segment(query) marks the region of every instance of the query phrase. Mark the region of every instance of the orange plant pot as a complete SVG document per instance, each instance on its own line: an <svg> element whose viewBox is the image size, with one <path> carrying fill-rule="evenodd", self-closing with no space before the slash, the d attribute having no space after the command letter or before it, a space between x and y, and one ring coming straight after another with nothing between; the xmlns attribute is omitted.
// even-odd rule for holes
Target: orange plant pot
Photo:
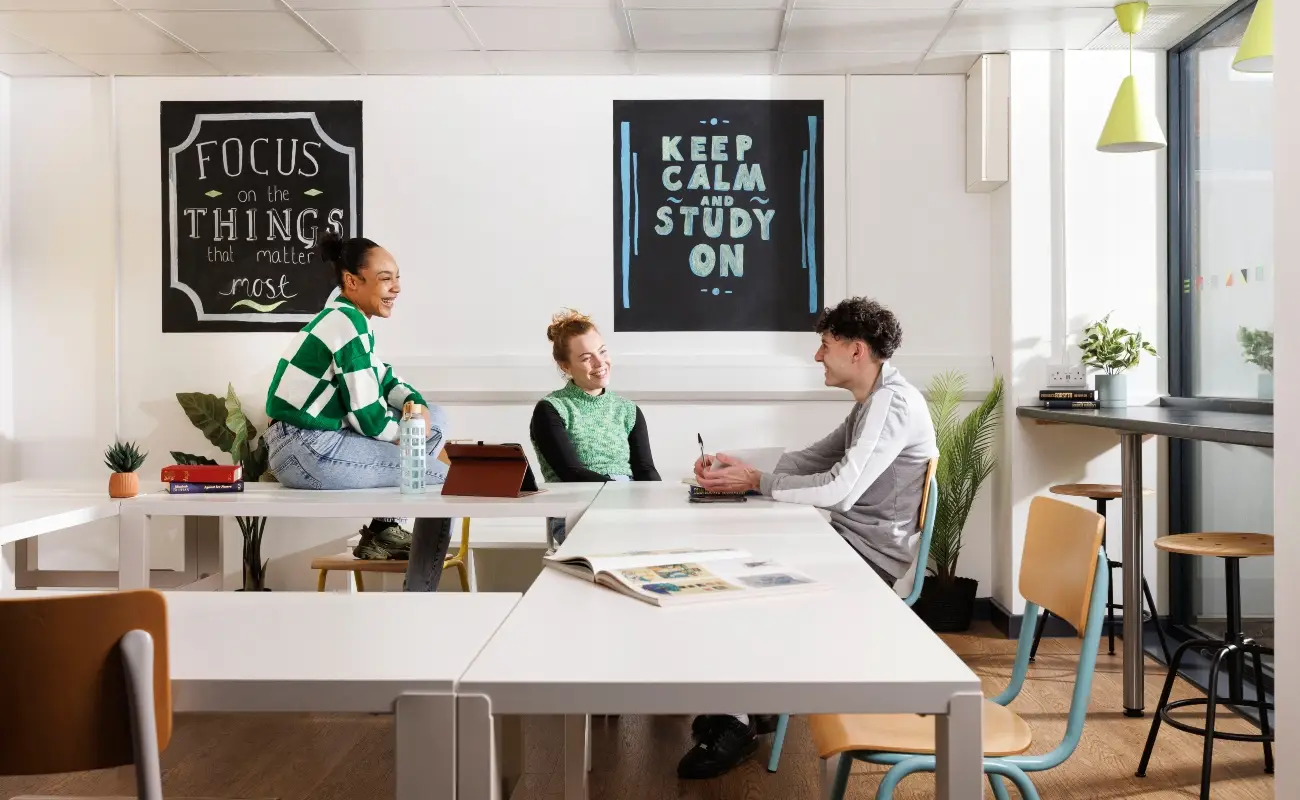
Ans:
<svg viewBox="0 0 1300 800"><path fill-rule="evenodd" d="M139 478L137 473L114 473L110 476L109 485L109 493L111 498L127 498L136 496L139 491Z"/></svg>

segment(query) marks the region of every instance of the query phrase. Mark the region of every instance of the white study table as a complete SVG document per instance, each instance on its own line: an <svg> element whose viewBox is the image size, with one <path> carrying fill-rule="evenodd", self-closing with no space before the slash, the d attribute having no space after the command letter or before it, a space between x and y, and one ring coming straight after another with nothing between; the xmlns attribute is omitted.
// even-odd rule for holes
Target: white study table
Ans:
<svg viewBox="0 0 1300 800"><path fill-rule="evenodd" d="M584 800L587 795L586 745L590 714L803 713L866 712L935 714L939 746L938 796L947 800L974 800L983 796L980 680L879 578L839 536L749 535L728 529L739 523L719 521L716 534L681 533L668 523L650 541L644 530L625 534L609 528L598 531L584 518L559 553L673 547L734 547L777 559L829 585L825 592L775 598L716 602L677 609L658 608L546 568L461 679L458 690L458 780L461 800L496 798L493 771L499 757L512 761L518 755L494 752L492 731L499 715L565 714L565 799ZM854 621L845 634L845 617Z"/></svg>
<svg viewBox="0 0 1300 800"><path fill-rule="evenodd" d="M552 517L564 518L570 530L601 490L602 483L545 484L543 492L518 498L494 498L443 496L436 485L421 494L403 494L396 488L336 491L293 490L274 482L247 483L244 493L174 494L163 491L143 493L122 506L119 527L119 589L148 587L149 525L152 516L323 518L364 518L379 517L412 518Z"/></svg>
<svg viewBox="0 0 1300 800"><path fill-rule="evenodd" d="M24 480L0 484L0 548L4 548L4 554L0 554L0 591L13 590L16 564L10 563L13 550L7 546L17 541L118 516L120 501L109 497L106 479L101 481L79 480L46 481Z"/></svg>

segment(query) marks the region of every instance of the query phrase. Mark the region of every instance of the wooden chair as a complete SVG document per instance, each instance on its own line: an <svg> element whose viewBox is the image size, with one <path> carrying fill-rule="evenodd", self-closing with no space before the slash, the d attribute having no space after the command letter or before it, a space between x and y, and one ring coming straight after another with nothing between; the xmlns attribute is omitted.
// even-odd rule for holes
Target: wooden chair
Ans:
<svg viewBox="0 0 1300 800"><path fill-rule="evenodd" d="M330 571L352 571L358 591L365 591L363 573L406 574L408 561L402 560L372 560L355 558L349 551L337 555L315 558L311 561L310 568L319 571L317 587L319 592L325 592L327 576ZM469 557L470 518L463 518L459 549L444 560L444 570L453 568L457 570L462 591L470 592L470 585L468 561Z"/></svg>
<svg viewBox="0 0 1300 800"><path fill-rule="evenodd" d="M926 573L938 502L939 492L936 475L938 459L934 458L929 461L918 517L922 520L921 534L918 546L918 553L915 565L913 583L908 595L903 600L909 607L914 606L920 596ZM781 714L779 718L769 758L768 772L776 772L788 727L789 714Z"/></svg>
<svg viewBox="0 0 1300 800"><path fill-rule="evenodd" d="M117 592L0 600L0 624L6 656L0 657L0 705L4 735L0 748L0 775L37 775L94 770L134 764L139 800L163 800L159 753L169 744L172 726L166 607L162 593L151 590Z"/></svg>
<svg viewBox="0 0 1300 800"><path fill-rule="evenodd" d="M1082 736L1105 611L1106 592L1109 580L1105 551L1101 549L1104 521L1098 514L1063 501L1037 496L1031 504L1019 578L1020 592L1027 602L1019 636L1013 673L1008 688L984 704L983 717L984 770L996 800L1010 799L1002 777L1011 779L1026 800L1038 800L1039 795L1026 773L1059 767L1074 751ZM876 792L877 800L891 798L898 783L911 773L936 769L934 720L918 715L837 714L811 716L810 721L816 746L823 761L839 755L839 763L826 798L843 799L854 759L890 766ZM1036 618L1046 608L1084 633L1064 739L1057 747L1041 755L1023 755L1033 742L1029 723L1006 707L1019 694L1027 674Z"/></svg>

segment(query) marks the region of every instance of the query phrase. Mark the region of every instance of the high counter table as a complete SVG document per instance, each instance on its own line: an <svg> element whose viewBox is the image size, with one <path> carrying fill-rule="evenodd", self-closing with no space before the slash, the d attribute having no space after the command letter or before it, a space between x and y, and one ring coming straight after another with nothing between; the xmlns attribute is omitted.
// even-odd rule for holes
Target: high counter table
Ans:
<svg viewBox="0 0 1300 800"><path fill-rule="evenodd" d="M563 518L571 530L602 489L601 483L543 484L544 491L518 498L443 496L438 485L420 494L402 494L396 487L359 490L294 490L272 482L247 483L244 493L172 494L165 491L145 493L122 503L119 524L119 589L145 588L149 586L149 524L152 516L324 518L503 518L516 517Z"/></svg>
<svg viewBox="0 0 1300 800"><path fill-rule="evenodd" d="M1089 426L1111 430L1119 435L1121 449L1122 523L1122 553L1125 566L1122 603L1125 609L1142 608L1143 536L1141 441L1145 435L1266 448L1273 448L1273 418L1271 414L1192 409L1165 402L1160 405L1092 410L1065 410L1026 406L1017 407L1017 417L1053 423ZM1125 715L1142 717L1144 706L1142 614L1127 614L1123 614L1123 688Z"/></svg>

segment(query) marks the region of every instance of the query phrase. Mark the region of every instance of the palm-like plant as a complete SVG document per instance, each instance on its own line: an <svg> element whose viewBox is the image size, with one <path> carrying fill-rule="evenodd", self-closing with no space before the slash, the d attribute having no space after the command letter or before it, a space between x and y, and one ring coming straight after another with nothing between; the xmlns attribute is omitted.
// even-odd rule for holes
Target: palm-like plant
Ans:
<svg viewBox="0 0 1300 800"><path fill-rule="evenodd" d="M961 418L957 413L967 386L967 378L959 372L946 372L934 377L928 388L929 404L940 453L936 472L939 494L930 549L929 571L942 585L949 585L955 580L964 529L980 487L994 469L996 459L993 451L994 435L1000 414L1003 394L1003 379L997 376L990 391L977 407Z"/></svg>

